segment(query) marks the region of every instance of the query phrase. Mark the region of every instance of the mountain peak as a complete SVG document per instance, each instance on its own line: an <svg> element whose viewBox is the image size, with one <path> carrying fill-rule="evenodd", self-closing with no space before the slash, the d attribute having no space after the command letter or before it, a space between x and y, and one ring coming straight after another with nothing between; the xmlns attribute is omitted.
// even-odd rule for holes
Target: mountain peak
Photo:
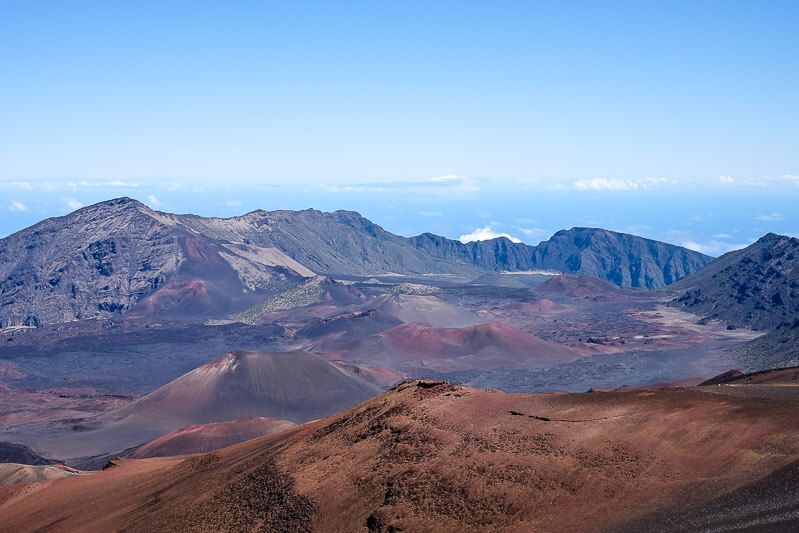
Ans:
<svg viewBox="0 0 799 533"><path fill-rule="evenodd" d="M156 213L149 206L131 197L125 196L99 202L77 209L72 213L95 213L99 216L104 217L106 216L111 217L119 213L131 213L135 211L149 215Z"/></svg>
<svg viewBox="0 0 799 533"><path fill-rule="evenodd" d="M146 208L147 206L141 202L128 196L124 196L104 201L88 206L89 207L135 207L139 207Z"/></svg>
<svg viewBox="0 0 799 533"><path fill-rule="evenodd" d="M774 242L782 240L796 240L796 238L790 236L769 232L756 241L756 242L764 244L774 243Z"/></svg>

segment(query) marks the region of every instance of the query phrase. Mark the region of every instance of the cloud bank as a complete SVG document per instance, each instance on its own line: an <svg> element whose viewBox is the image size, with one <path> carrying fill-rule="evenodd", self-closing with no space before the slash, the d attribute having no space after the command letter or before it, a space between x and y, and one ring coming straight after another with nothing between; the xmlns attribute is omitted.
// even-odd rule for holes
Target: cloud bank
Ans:
<svg viewBox="0 0 799 533"><path fill-rule="evenodd" d="M756 219L760 221L771 222L777 222L785 220L783 214L777 212L773 212L769 214L762 214L757 216Z"/></svg>

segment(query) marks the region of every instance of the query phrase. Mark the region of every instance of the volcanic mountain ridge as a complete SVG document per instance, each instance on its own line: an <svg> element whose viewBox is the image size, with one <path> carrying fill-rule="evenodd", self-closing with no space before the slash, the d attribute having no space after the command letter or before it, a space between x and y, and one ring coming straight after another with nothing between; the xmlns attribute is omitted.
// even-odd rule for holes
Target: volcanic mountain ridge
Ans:
<svg viewBox="0 0 799 533"><path fill-rule="evenodd" d="M429 234L411 238L395 235L351 211L257 211L227 219L157 212L130 198L120 198L85 207L62 217L48 219L0 240L0 327L27 326L112 316L130 311L137 315L159 314L168 317L227 316L247 310L269 296L288 291L316 273L337 276L410 275L446 275L472 279L491 271L544 269L593 275L621 286L660 288L703 268L712 258L677 246L601 229L578 228L562 231L536 247L500 239L465 244Z"/></svg>

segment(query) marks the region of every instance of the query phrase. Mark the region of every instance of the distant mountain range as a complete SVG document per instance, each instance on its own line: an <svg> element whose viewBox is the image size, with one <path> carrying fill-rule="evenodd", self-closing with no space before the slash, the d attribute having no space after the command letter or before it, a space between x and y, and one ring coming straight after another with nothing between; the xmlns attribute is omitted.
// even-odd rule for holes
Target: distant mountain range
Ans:
<svg viewBox="0 0 799 533"><path fill-rule="evenodd" d="M661 288L698 270L710 262L711 257L681 247L630 235L592 228L575 228L558 232L549 240L536 247L503 238L465 243L429 233L407 238L392 234L353 211L322 212L310 209L301 211L256 211L230 219L208 218L191 215L165 215L203 235L235 242L245 242L278 249L318 274L365 276L393 274L410 275L444 274L455 275L471 275L494 271L521 271L539 269L593 275L624 287Z"/></svg>
<svg viewBox="0 0 799 533"><path fill-rule="evenodd" d="M407 238L393 234L352 211L256 211L234 218L214 218L156 212L138 201L121 197L84 208L65 216L49 219L0 240L0 327L37 325L111 316L123 313L171 317L228 316L247 310L269 297L300 286L316 275L353 276L453 276L463 280L475 279L489 272L542 270L593 275L622 287L662 288L705 267L713 258L678 246L602 229L578 228L557 232L551 239L534 247L502 238L466 244L431 234Z"/></svg>
<svg viewBox="0 0 799 533"><path fill-rule="evenodd" d="M475 265L487 270L498 271L552 270L562 273L590 275L606 280L618 286L655 289L662 288L699 270L711 262L713 258L682 247L636 236L602 229L577 227L569 230L562 230L537 246L515 243L504 237L465 244L428 233L409 239L415 247L435 257Z"/></svg>

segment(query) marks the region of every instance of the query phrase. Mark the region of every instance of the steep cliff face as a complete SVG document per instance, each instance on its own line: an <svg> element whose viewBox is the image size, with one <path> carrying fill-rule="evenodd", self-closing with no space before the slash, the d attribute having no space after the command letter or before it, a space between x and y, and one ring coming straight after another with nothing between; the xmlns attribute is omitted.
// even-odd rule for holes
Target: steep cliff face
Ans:
<svg viewBox="0 0 799 533"><path fill-rule="evenodd" d="M655 289L665 287L698 271L711 262L713 258L685 248L632 235L593 228L574 228L557 232L551 239L538 245L533 254L533 263L537 268L559 270L566 273L575 273L594 276L622 287L635 287Z"/></svg>
<svg viewBox="0 0 799 533"><path fill-rule="evenodd" d="M699 270L709 263L713 258L681 247L631 235L593 228L575 228L557 232L552 238L535 246L512 242L505 238L464 244L431 234L424 234L410 239L414 246L433 256L463 263L469 263L487 270L503 271L550 270L564 273L594 276L621 287L662 288Z"/></svg>
<svg viewBox="0 0 799 533"><path fill-rule="evenodd" d="M424 234L410 238L410 242L418 249L431 256L462 264L473 265L487 270L500 271L519 271L528 270L533 267L533 255L535 248L523 243L515 243L504 237L483 241L464 243L429 233Z"/></svg>

